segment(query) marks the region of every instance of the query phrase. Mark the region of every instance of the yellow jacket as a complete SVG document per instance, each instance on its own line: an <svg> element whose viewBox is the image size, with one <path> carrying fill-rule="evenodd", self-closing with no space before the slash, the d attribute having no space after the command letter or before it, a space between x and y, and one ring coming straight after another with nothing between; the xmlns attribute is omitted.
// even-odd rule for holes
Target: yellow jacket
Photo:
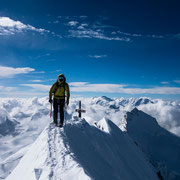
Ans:
<svg viewBox="0 0 180 180"><path fill-rule="evenodd" d="M49 92L49 99L52 99L52 95L54 95L54 98L57 99L65 99L65 91L66 93L67 101L69 101L70 95L69 87L68 83L64 82L60 82L58 81L54 83L51 88Z"/></svg>

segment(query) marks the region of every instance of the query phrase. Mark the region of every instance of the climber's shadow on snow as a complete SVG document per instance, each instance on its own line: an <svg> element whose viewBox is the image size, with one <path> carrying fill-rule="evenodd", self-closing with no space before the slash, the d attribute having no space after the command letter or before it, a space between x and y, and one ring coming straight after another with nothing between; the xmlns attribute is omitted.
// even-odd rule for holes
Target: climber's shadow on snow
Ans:
<svg viewBox="0 0 180 180"><path fill-rule="evenodd" d="M140 151L130 138L123 132L110 120L104 119L98 122L95 126L90 126L83 118L81 121L74 123L69 123L64 126L64 130L67 139L65 141L73 154L73 158L82 166L86 174L93 179L98 180L108 180L112 179L115 180L124 179L128 180L132 179L136 179L140 180L149 177L149 179L156 179L149 165Z"/></svg>

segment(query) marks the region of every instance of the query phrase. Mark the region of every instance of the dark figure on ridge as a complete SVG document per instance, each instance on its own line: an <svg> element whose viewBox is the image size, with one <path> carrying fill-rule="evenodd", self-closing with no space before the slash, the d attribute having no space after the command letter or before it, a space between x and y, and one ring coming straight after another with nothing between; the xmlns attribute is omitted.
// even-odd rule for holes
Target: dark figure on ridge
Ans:
<svg viewBox="0 0 180 180"><path fill-rule="evenodd" d="M58 109L60 113L60 127L64 126L63 125L64 119L64 111L65 101L65 97L67 97L66 102L67 106L69 104L69 100L70 96L69 86L67 82L66 84L66 79L64 75L62 74L61 73L58 77L58 78L57 82L54 83L51 88L49 92L49 101L51 104L53 101L53 104L54 111L53 116L54 122L57 126ZM53 100L52 99L52 95L54 95Z"/></svg>

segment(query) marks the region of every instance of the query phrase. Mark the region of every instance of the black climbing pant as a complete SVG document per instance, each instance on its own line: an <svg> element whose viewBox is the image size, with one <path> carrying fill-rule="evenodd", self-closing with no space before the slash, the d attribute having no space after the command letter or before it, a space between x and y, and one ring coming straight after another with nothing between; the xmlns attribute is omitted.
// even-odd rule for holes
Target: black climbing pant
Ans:
<svg viewBox="0 0 180 180"><path fill-rule="evenodd" d="M64 111L65 99L54 99L53 102L54 113L53 114L54 123L57 124L58 110L60 113L60 124L64 125L63 124L64 120Z"/></svg>

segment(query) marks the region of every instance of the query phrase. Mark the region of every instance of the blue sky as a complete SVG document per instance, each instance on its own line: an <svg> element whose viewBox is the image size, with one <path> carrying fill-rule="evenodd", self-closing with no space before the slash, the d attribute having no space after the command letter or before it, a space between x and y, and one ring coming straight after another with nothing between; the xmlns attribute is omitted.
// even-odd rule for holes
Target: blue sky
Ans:
<svg viewBox="0 0 180 180"><path fill-rule="evenodd" d="M70 86L71 93L74 97L83 96L88 97L105 95L111 97L132 97L149 96L154 98L173 99L180 99L180 73L179 69L180 65L180 25L179 21L180 15L179 7L180 3L174 0L172 1L119 1L115 0L109 1L105 0L101 1L78 1L38 0L33 0L28 2L23 0L16 1L2 0L0 10L0 97L21 97L44 96L48 95L49 88L56 81L58 74L64 73Z"/></svg>

